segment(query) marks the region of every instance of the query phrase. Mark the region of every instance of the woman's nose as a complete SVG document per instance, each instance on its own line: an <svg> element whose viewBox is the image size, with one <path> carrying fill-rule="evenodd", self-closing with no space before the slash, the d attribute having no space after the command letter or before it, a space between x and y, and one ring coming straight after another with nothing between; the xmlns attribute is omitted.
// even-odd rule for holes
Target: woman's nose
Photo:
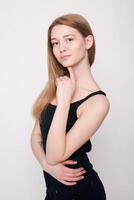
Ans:
<svg viewBox="0 0 134 200"><path fill-rule="evenodd" d="M60 52L65 51L67 48L68 47L64 44L66 43L60 43L59 48Z"/></svg>

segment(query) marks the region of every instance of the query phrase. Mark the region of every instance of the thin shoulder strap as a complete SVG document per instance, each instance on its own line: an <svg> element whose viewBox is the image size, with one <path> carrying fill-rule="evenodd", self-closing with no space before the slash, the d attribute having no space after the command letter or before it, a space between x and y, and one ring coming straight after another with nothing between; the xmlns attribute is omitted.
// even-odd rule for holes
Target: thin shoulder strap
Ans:
<svg viewBox="0 0 134 200"><path fill-rule="evenodd" d="M93 92L81 100L80 102L83 102L89 98L98 94L101 94L106 96L106 93L100 90Z"/></svg>

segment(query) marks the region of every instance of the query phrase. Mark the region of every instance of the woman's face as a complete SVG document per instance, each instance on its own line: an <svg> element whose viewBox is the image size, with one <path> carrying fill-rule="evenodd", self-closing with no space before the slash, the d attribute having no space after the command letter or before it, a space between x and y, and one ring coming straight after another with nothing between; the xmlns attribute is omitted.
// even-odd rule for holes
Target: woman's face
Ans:
<svg viewBox="0 0 134 200"><path fill-rule="evenodd" d="M51 33L51 42L53 50L53 53L56 58L61 65L65 67L73 66L79 63L83 59L87 56L87 50L89 47L89 42L87 41L86 40L78 30L73 28L69 26L63 25L57 25L53 27Z"/></svg>

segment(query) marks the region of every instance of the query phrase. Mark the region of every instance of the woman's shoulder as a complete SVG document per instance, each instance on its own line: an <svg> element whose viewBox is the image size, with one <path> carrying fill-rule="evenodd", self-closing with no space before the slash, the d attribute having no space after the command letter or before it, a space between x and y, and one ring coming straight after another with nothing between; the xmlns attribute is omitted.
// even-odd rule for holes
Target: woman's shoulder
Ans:
<svg viewBox="0 0 134 200"><path fill-rule="evenodd" d="M110 107L110 103L105 92L102 89L98 88L98 90L92 92L83 99L80 102L80 104L77 109L77 116L79 116L84 112L88 112L88 109L90 113L91 110L90 108L94 108L97 109L97 107L100 108L104 109L107 113Z"/></svg>
<svg viewBox="0 0 134 200"><path fill-rule="evenodd" d="M50 104L55 105L56 107L57 103L57 100L55 96L50 102Z"/></svg>

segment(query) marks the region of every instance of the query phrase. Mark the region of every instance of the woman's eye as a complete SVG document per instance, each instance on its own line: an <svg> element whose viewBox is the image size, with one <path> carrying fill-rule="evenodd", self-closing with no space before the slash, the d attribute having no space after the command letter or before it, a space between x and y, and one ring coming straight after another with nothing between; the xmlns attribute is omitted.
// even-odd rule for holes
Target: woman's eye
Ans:
<svg viewBox="0 0 134 200"><path fill-rule="evenodd" d="M54 42L53 44L52 42L52 46L54 46L58 44L58 42Z"/></svg>
<svg viewBox="0 0 134 200"><path fill-rule="evenodd" d="M53 47L58 45L58 42L53 42L52 45ZM73 40L73 38L67 38L67 42L69 42Z"/></svg>
<svg viewBox="0 0 134 200"><path fill-rule="evenodd" d="M72 38L68 38L67 41L72 41L74 39Z"/></svg>

